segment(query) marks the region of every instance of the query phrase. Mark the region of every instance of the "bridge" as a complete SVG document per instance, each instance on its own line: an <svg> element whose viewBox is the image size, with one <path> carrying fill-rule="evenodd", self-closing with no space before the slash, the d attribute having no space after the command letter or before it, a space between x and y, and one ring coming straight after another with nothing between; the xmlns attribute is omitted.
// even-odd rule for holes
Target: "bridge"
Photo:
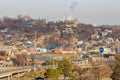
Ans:
<svg viewBox="0 0 120 80"><path fill-rule="evenodd" d="M1 70L0 71L0 79L7 77L8 79L9 80L11 79L9 78L11 78L13 74L18 74L23 72L27 72L31 70L36 68L36 69L40 68L38 69L45 68L52 68L54 67L52 66L26 66L24 67L11 67L13 68L6 67L5 69ZM54 66L55 69L57 67L55 66Z"/></svg>
<svg viewBox="0 0 120 80"><path fill-rule="evenodd" d="M0 79L5 78L3 77L8 77L8 80L10 80L10 78L13 74L17 74L18 72L18 74L22 72L27 72L31 70L32 69L34 69L34 67L27 66L25 67L15 67L8 69L10 68L8 68L1 70L0 71Z"/></svg>

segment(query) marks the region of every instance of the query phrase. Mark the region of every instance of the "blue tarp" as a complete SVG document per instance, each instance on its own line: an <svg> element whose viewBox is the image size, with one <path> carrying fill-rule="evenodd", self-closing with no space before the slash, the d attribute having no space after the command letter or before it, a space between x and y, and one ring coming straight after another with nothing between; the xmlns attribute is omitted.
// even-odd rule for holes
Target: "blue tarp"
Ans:
<svg viewBox="0 0 120 80"><path fill-rule="evenodd" d="M52 44L48 46L48 49L54 49L56 47L54 46L56 45Z"/></svg>

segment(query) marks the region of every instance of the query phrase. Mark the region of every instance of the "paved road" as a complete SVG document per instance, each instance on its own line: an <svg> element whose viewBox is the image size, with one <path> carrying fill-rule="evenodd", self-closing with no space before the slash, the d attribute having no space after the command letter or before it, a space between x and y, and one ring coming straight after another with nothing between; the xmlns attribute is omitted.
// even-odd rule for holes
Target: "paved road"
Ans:
<svg viewBox="0 0 120 80"><path fill-rule="evenodd" d="M33 67L27 66L25 67L15 67L8 69L8 68L1 70L0 71L0 78L9 76L16 73L28 71L32 69L33 69Z"/></svg>
<svg viewBox="0 0 120 80"><path fill-rule="evenodd" d="M38 68L36 69L40 68L38 69L43 68L53 68L53 66L27 66L23 67L13 67L11 68L7 67L2 70L0 70L0 78L9 76L16 73L30 71L31 69ZM56 67L54 66L54 68L58 68Z"/></svg>

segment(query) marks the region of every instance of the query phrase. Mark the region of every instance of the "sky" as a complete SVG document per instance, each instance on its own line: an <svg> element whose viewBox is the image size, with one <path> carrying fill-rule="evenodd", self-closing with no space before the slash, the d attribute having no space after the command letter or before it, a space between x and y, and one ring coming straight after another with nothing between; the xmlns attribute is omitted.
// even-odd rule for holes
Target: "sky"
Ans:
<svg viewBox="0 0 120 80"><path fill-rule="evenodd" d="M17 15L28 15L35 19L41 18L49 20L60 20L64 17L62 16L73 16L77 18L79 22L88 24L101 25L105 24L116 25L120 25L120 0L0 0L0 18L4 17L2 16L7 16L13 18L17 17Z"/></svg>

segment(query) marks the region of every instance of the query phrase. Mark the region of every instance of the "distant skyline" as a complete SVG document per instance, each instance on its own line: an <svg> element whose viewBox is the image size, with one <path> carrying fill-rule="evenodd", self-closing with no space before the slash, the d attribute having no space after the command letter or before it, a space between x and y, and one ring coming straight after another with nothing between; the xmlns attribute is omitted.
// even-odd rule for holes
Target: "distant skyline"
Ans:
<svg viewBox="0 0 120 80"><path fill-rule="evenodd" d="M17 17L17 15L27 15L31 16L31 17L36 19L41 18L51 20L60 20L64 17L62 16L75 16L79 21L80 22L88 24L102 25L102 24L119 25L120 25L120 0L0 0L0 18L2 18L4 16L12 17L13 18Z"/></svg>

